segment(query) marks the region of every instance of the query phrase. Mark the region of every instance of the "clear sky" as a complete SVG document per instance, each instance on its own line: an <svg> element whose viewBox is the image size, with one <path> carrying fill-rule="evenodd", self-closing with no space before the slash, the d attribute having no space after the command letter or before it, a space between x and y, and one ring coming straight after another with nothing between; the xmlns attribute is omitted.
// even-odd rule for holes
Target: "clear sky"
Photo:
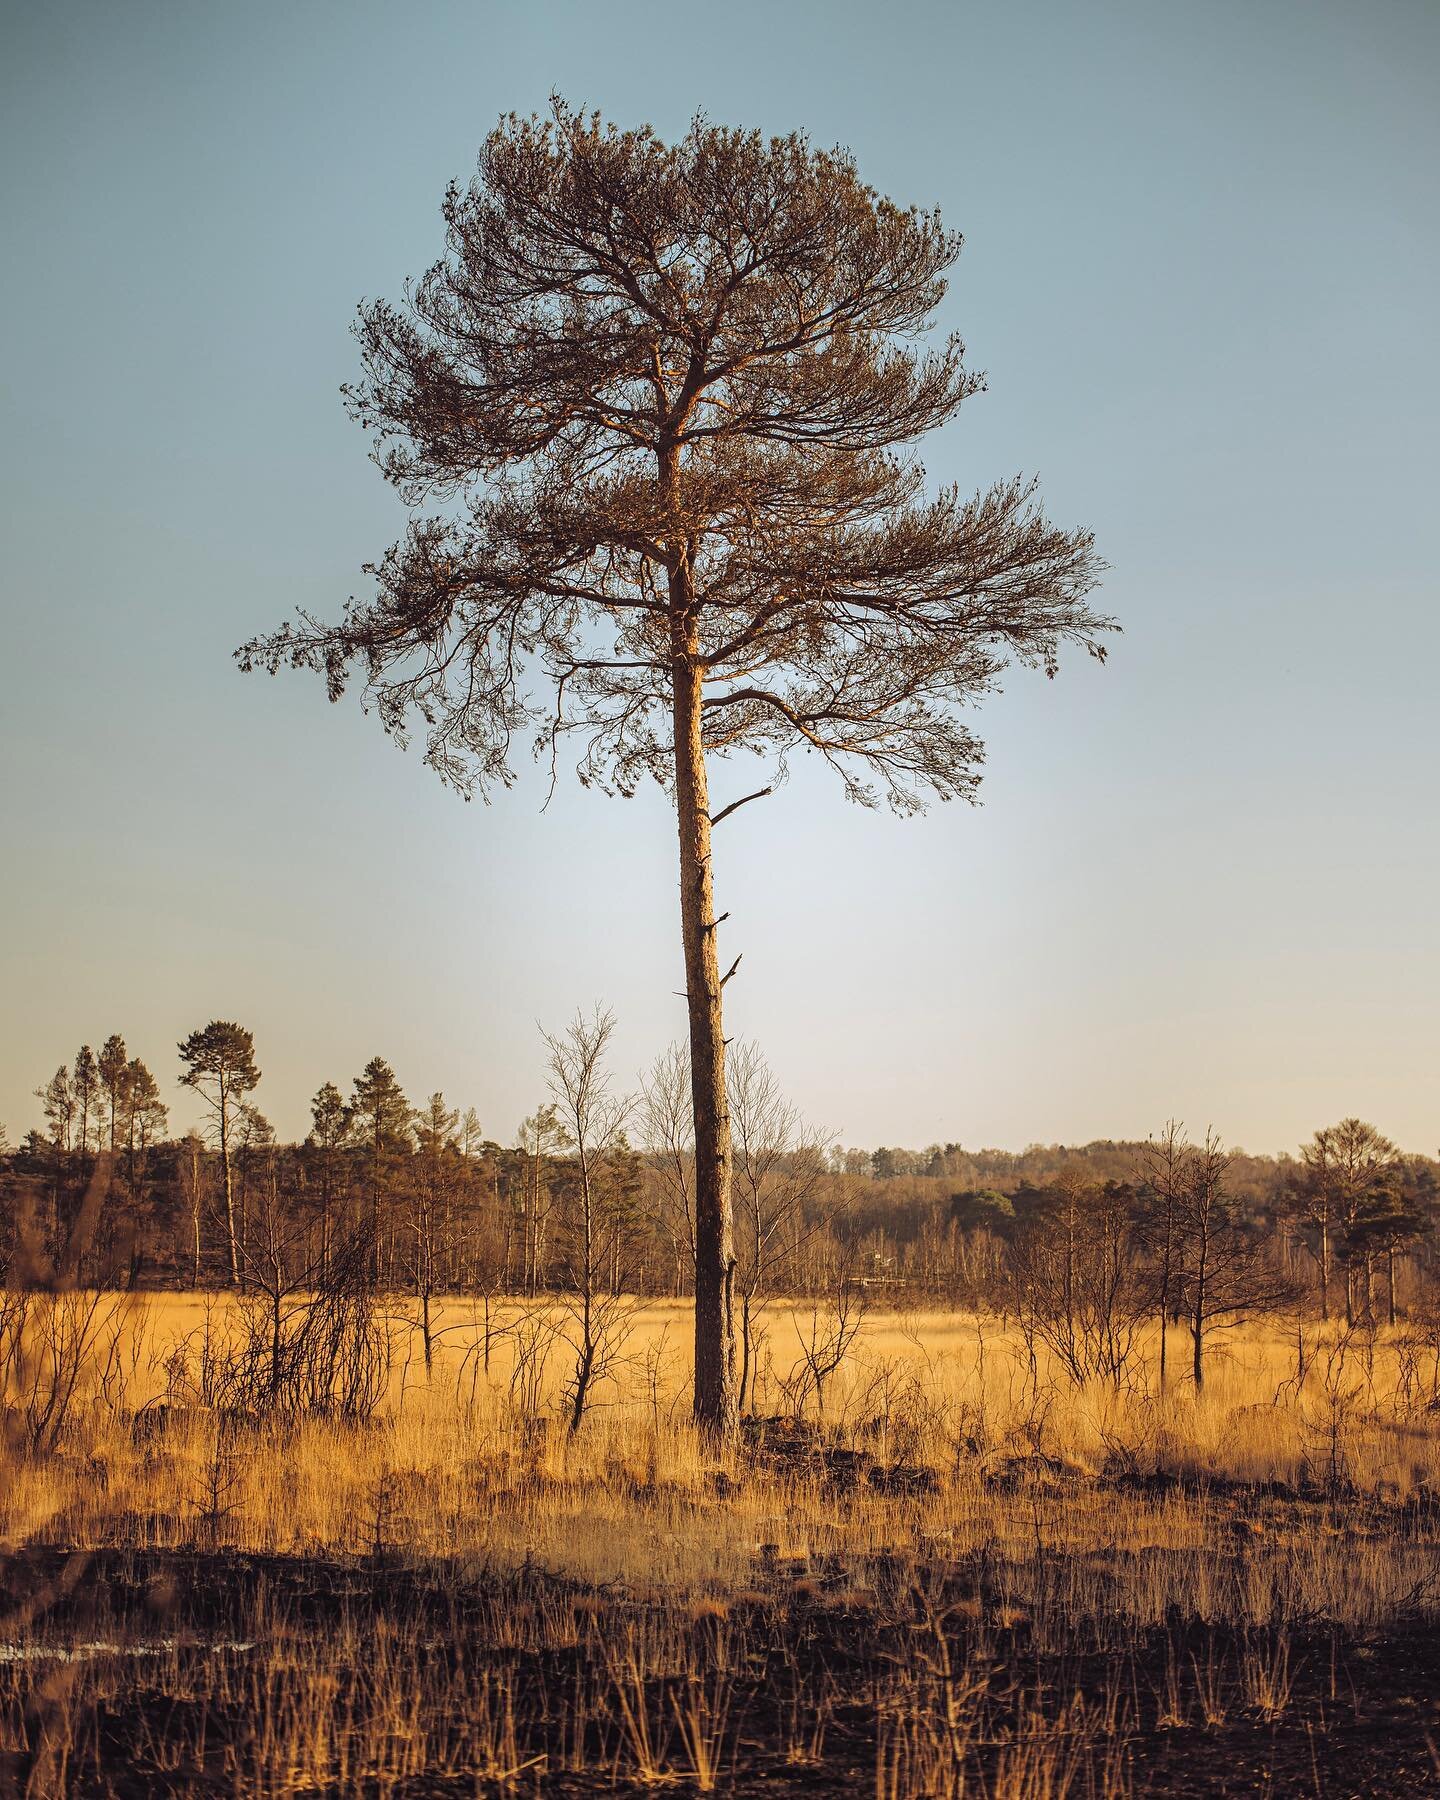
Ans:
<svg viewBox="0 0 1440 1800"><path fill-rule="evenodd" d="M990 752L982 805L904 821L856 810L816 772L735 817L717 837L717 883L743 969L727 991L730 1028L760 1041L796 1102L849 1143L996 1145L1146 1133L1173 1113L1257 1151L1357 1111L1415 1150L1440 1144L1437 507L1440 6L1397 3L965 0L371 4L12 4L0 27L3 728L0 1115L14 1137L39 1119L30 1091L81 1043L120 1029L187 1122L174 1042L215 1015L250 1025L265 1078L256 1097L283 1134L304 1130L308 1095L384 1054L414 1100L439 1086L504 1140L543 1091L537 1029L600 997L617 1009L624 1076L683 1031L672 821L659 790L626 803L526 780L490 808L459 802L351 703L330 709L314 677L242 678L230 650L298 605L335 612L402 520L336 390L356 369L348 323L361 296L393 295L440 250L439 199L502 111L542 108L549 92L672 136L693 114L851 147L866 178L901 202L937 203L968 240L945 310L992 384L925 453L933 477L973 484L1035 471L1057 521L1092 526L1112 569L1101 600L1125 625L1109 663L1015 677L981 717Z"/></svg>

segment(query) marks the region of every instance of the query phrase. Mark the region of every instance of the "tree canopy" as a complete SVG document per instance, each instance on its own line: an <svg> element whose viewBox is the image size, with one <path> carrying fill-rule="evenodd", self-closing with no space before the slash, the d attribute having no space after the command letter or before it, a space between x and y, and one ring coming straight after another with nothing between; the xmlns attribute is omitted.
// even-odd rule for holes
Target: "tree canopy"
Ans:
<svg viewBox="0 0 1440 1800"><path fill-rule="evenodd" d="M387 477L413 506L439 503L372 567L376 592L331 624L306 616L241 648L243 666L320 668L337 698L355 671L392 733L422 728L429 762L467 793L511 780L517 737L550 754L575 733L581 777L629 793L645 773L669 781L676 574L681 572L704 680L703 735L707 752L816 753L835 766L852 797L901 805L974 794L982 748L959 712L1014 658L1053 670L1067 640L1102 656L1106 621L1084 602L1100 570L1089 533L1050 525L1029 482L1013 478L969 497L952 488L926 497L924 469L907 450L984 386L956 336L920 351L962 240L933 213L898 207L862 182L848 153L696 122L679 144L573 113L557 102L547 119L506 119L483 146L476 180L445 195L446 253L398 304L368 302L358 316L365 377L347 393Z"/></svg>

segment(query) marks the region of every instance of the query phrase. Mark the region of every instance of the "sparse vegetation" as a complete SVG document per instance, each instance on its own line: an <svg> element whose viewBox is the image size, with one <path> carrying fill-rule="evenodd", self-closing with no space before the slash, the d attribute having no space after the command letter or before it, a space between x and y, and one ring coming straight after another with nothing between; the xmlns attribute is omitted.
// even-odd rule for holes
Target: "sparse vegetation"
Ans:
<svg viewBox="0 0 1440 1800"><path fill-rule="evenodd" d="M8 1598L0 1629L0 1766L30 1795L677 1791L1030 1796L1314 1791L1321 1766L1359 1793L1428 1792L1436 1777L1429 1727L1440 1582L1440 1340L1433 1265L1435 1170L1355 1119L1320 1134L1297 1161L1247 1158L1171 1123L1149 1143L1023 1154L838 1150L795 1115L753 1044L730 1055L739 1219L733 1295L742 1349L738 1432L720 1441L692 1420L693 1150L683 1049L659 1057L634 1099L615 1081L609 1013L597 1009L546 1040L550 1093L505 1149L438 1093L413 1112L389 1063L372 1057L347 1103L335 1082L319 1089L307 1143L282 1145L252 1101L226 1096L223 1133L130 1151L124 1096L143 1089L118 1037L44 1092L50 1131L5 1154L5 1286L0 1292L0 1536ZM136 1285L151 1280L205 1270L211 1286L187 1292Z"/></svg>
<svg viewBox="0 0 1440 1800"><path fill-rule="evenodd" d="M221 913L252 911L244 1005L290 1057L305 1053L275 994L334 1008L333 1047L383 960L419 1009L463 957L449 888L404 905L411 866L370 781L360 831L331 778L270 805L300 741L278 711L264 753L201 722L211 701L178 649L194 596L254 586L249 539L289 578L291 619L239 646L241 671L319 673L332 703L351 690L454 791L492 799L533 760L614 797L659 784L674 818L685 1030L630 1087L607 1006L541 1032L544 1088L511 1138L377 1054L319 1074L303 1142L277 1133L250 1024L194 1015L171 1074L193 1119L172 1127L160 1080L117 1033L94 1034L35 1091L44 1124L0 1145L0 1800L756 1794L954 1800L1417 1795L1440 1790L1440 1166L1351 1115L1284 1156L1248 1156L1211 1126L1080 1146L847 1148L792 1107L757 1044L727 1035L725 1012L744 958L718 897L713 830L778 790L802 756L863 807L975 800L985 754L974 711L1011 671L1106 659L1116 621L1092 603L1106 569L1088 529L1054 524L1028 475L968 489L988 450L945 445L939 486L919 456L985 386L946 310L960 234L866 183L849 151L694 117L671 142L552 99L545 115L501 114L468 185L446 189L437 261L395 301L364 301L348 407L409 521L338 615L316 602L301 481L318 439L284 401L313 328L267 329L265 254L331 267L347 167L400 194L408 90L441 120L466 21L451 8L442 60L406 18L402 83L330 49L322 82L287 53L186 56L203 31L138 34L179 110L148 119L145 159L83 184L97 142L43 122L64 156L14 156L42 233L18 259L59 330L15 334L45 378L17 415L15 496L40 535L17 558L17 662L35 689L15 862L65 903L24 909L14 941L64 979L19 987L49 1026L72 1005L237 992L212 964ZM1252 1015L1268 1021L1223 1104L1306 1078L1339 1109L1322 1047L1395 1041L1352 1087L1409 1119L1426 1048L1386 1017L1415 964L1405 913L1352 933L1356 894L1426 893L1406 784L1359 753L1381 737L1355 701L1356 644L1426 667L1413 617L1377 602L1404 573L1369 522L1417 516L1378 448L1423 384L1423 359L1367 263L1350 299L1297 246L1335 238L1294 206L1230 212L1259 167L1326 171L1274 107L1247 138L1254 94L1324 93L1325 136L1381 64L1369 23L1332 82L1309 34L1274 82L1255 56L1166 58L1246 78L1230 164L1123 30L1117 54L1061 29L1063 86L1019 85L988 127L920 166L1026 174L984 217L991 241L1033 245L1022 289L1064 305L1061 333L1016 390L1015 441L1071 409L1059 483L1124 530L1086 463L1115 458L1147 518L1144 587L1190 590L1191 741L1146 649L1141 780L1119 749L1034 824L1046 850L995 884L973 857L862 888L832 842L795 884L752 862L747 900L791 908L850 1051L884 1034L887 1100L925 1059L908 1116L927 1120L983 1057L1003 1011L1028 1092L1075 1065L1145 1056L1188 1039L1173 1085L1191 1092ZM496 971L576 947L581 916L649 951L643 868L579 847L552 888L519 840L473 890L571 906L540 944L484 939ZM1144 254L1095 235L1113 156L1058 187L1028 146L1041 115L1080 157L1107 105L1126 126L1124 201ZM121 61L86 80L87 24L15 92L79 97L110 150L148 90ZM1345 416L1312 366L1349 317L1382 319L1398 357ZM1384 266L1411 270L1420 200L1349 145L1350 189L1385 198ZM250 117L301 119L328 157L318 188L281 134L266 165L210 77L234 65ZM945 8L904 30L904 106L919 121ZM1226 346L1224 319L1269 289L1263 380ZM282 920L329 947L329 984L301 995ZM160 613L131 531L147 505L165 508ZM1394 82L1366 134L1420 167ZM1348 452L1295 482L1284 419ZM232 481L239 423L290 518ZM182 113L208 125L188 183L161 178ZM690 63L699 37L645 20L645 61ZM1039 769L1094 733L1076 712L1048 744L1015 712ZM966 93L995 84L996 50L964 20ZM956 955L923 1028L893 1000ZM185 697L134 754L156 671ZM1255 450L1222 487L1207 472L1238 420ZM342 937L343 900L373 886L384 924ZM154 282L128 256L142 212L162 222ZM792 33L810 77L823 77L831 20ZM225 177L228 141L243 141L266 207ZM1127 819L1096 833L1089 795L1129 788ZM1098 320L1142 348L1143 405ZM200 346L207 417L173 404ZM286 106L255 107L255 70L285 69ZM461 1018L508 990L505 977L450 996ZM1126 931L1146 944L1138 979L1111 977ZM864 940L827 928L856 886ZM311 859L353 837L357 860L333 876ZM1217 707L1233 663L1253 713ZM328 126L361 93L380 124ZM1315 1054L1286 1059L1284 1008ZM204 787L155 777L203 760ZM1346 628L1358 568L1367 630ZM1165 381L1167 343L1193 375Z"/></svg>
<svg viewBox="0 0 1440 1800"><path fill-rule="evenodd" d="M682 1307L649 1303L576 1432L566 1310L549 1302L436 1300L434 1364L408 1352L415 1310L381 1334L388 1386L373 1414L278 1401L263 1380L235 1401L207 1369L249 1364L254 1333L243 1298L176 1294L130 1301L123 1347L94 1360L59 1433L7 1438L0 1507L8 1596L0 1637L0 1749L13 1780L35 1793L550 1792L787 1790L903 1795L1308 1792L1313 1753L1355 1793L1427 1792L1440 1524L1439 1357L1421 1371L1415 1334L1315 1325L1298 1369L1291 1335L1251 1325L1218 1352L1206 1386L1157 1387L1157 1332L1141 1331L1133 1383L1076 1382L1065 1357L997 1320L954 1312L868 1312L818 1398L781 1346L809 1343L816 1309L776 1303L758 1415L724 1455L689 1424Z"/></svg>

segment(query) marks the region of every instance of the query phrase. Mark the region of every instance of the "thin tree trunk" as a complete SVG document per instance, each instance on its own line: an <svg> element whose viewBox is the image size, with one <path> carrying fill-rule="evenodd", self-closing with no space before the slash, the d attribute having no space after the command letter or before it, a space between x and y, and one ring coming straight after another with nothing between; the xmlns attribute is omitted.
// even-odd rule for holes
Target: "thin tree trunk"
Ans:
<svg viewBox="0 0 1440 1800"><path fill-rule="evenodd" d="M1397 1321L1395 1294L1395 1248L1393 1244L1387 1247L1386 1255L1387 1261L1387 1299L1388 1325L1393 1328Z"/></svg>
<svg viewBox="0 0 1440 1800"><path fill-rule="evenodd" d="M594 1250L594 1211L584 1130L582 1125L577 1131L577 1151L581 1186L582 1230L581 1304L582 1308L581 1352L577 1361L572 1409L569 1424L570 1436L578 1433L583 1420L594 1370L595 1352L593 1329L593 1301L596 1278Z"/></svg>
<svg viewBox="0 0 1440 1800"><path fill-rule="evenodd" d="M236 1288L240 1286L232 1172L228 1135L227 1101L222 1087L219 1120L231 1285Z"/></svg>
<svg viewBox="0 0 1440 1800"><path fill-rule="evenodd" d="M331 1192L333 1184L333 1173L331 1165L332 1151L327 1147L324 1152L322 1192L321 1249L321 1269L322 1281L328 1284L331 1252Z"/></svg>
<svg viewBox="0 0 1440 1800"><path fill-rule="evenodd" d="M737 1395L737 1414L744 1414L751 1401L751 1387L753 1368L753 1329L751 1296L742 1293L741 1308L740 1355L740 1371Z"/></svg>
<svg viewBox="0 0 1440 1800"><path fill-rule="evenodd" d="M190 1155L193 1248L193 1263L192 1286L198 1289L200 1282L201 1252L201 1191L202 1169L199 1155L192 1149Z"/></svg>
<svg viewBox="0 0 1440 1800"><path fill-rule="evenodd" d="M377 1116L372 1158L370 1206L371 1270L372 1283L378 1286L381 1276L381 1249L379 1193L380 1179L381 1127L378 1115L381 1105L378 1099L375 1103Z"/></svg>
<svg viewBox="0 0 1440 1800"><path fill-rule="evenodd" d="M525 1283L528 1294L532 1297L537 1293L539 1284L540 1238L539 1190L540 1184L540 1156L537 1131L537 1147L531 1162L527 1196L528 1218L525 1224Z"/></svg>
<svg viewBox="0 0 1440 1800"><path fill-rule="evenodd" d="M737 1418L735 1331L733 1313L734 1258L730 1133L726 1087L720 975L715 931L708 787L701 732L701 673L693 625L687 612L673 616L672 659L675 779L680 858L680 890L690 1042L695 1153L695 1350L694 1417L704 1431L723 1438L733 1432ZM672 599L683 576L672 577Z"/></svg>

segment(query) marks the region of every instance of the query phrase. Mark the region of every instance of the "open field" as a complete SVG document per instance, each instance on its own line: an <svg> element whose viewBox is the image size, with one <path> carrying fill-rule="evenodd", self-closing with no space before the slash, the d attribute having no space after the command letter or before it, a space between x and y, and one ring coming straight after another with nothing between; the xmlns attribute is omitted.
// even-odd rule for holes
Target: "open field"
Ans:
<svg viewBox="0 0 1440 1800"><path fill-rule="evenodd" d="M573 1436L563 1423L567 1354L550 1307L491 1303L488 1370L482 1314L450 1301L429 1377L409 1326L390 1320L388 1393L373 1417L347 1419L240 1413L203 1403L204 1343L225 1344L235 1322L226 1301L160 1295L105 1303L105 1348L50 1441L26 1445L23 1397L13 1394L0 1511L9 1600L0 1630L0 1747L10 1783L37 1794L750 1792L872 1795L1423 1794L1440 1784L1440 1461L1434 1352L1405 1333L1251 1328L1217 1357L1204 1394L1070 1385L1001 1321L947 1313L873 1313L825 1388L823 1412L785 1386L816 1328L811 1309L772 1307L758 1420L722 1455L688 1427L688 1308L638 1307L621 1364Z"/></svg>
<svg viewBox="0 0 1440 1800"><path fill-rule="evenodd" d="M1421 299L1440 285L1440 0L1364 5L573 4L310 5L18 5L5 39L7 381L0 1080L0 1800L1440 1800L1440 835L1433 467L1440 342Z"/></svg>

